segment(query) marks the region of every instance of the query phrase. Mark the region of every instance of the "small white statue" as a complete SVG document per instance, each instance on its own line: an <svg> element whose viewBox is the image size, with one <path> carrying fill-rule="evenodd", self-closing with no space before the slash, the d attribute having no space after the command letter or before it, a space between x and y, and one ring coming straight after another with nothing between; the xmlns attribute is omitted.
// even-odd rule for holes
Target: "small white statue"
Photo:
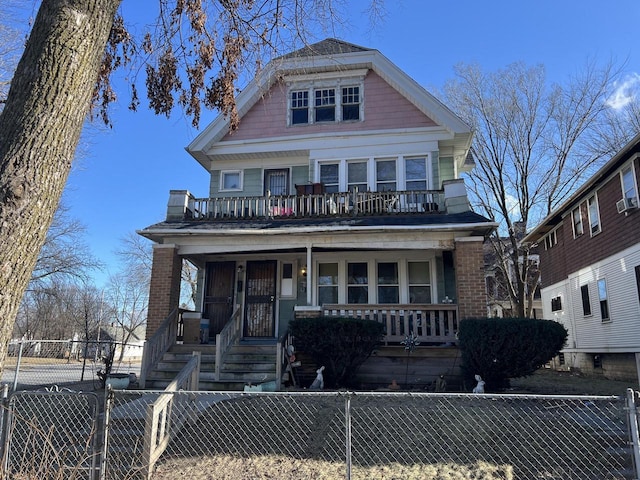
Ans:
<svg viewBox="0 0 640 480"><path fill-rule="evenodd" d="M476 382L477 380L477 384L473 389L473 393L475 393L480 394L485 393L485 388L484 390L485 382L480 375L476 374L475 377Z"/></svg>
<svg viewBox="0 0 640 480"><path fill-rule="evenodd" d="M322 366L316 371L317 375L310 387L310 389L314 390L319 389L324 389L324 384L323 373L322 373L325 368L326 367Z"/></svg>

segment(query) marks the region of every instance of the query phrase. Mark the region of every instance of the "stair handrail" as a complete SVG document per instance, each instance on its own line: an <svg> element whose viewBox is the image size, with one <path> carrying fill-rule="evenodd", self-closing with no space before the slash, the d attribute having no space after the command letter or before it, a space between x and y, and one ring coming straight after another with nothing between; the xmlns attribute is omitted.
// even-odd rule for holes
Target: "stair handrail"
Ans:
<svg viewBox="0 0 640 480"><path fill-rule="evenodd" d="M198 391L201 360L201 352L194 351L190 360L169 384L155 401L146 408L144 441L143 450L143 464L146 469L146 478L150 479L155 464L167 447L172 439L179 433L184 423L192 417L197 411L194 405L190 405L190 401L195 401L195 396L175 393L181 391Z"/></svg>
<svg viewBox="0 0 640 480"><path fill-rule="evenodd" d="M241 309L239 304L237 304L234 311L229 320L220 333L216 334L216 349L215 372L215 377L216 381L221 381L221 372L222 360L229 347L235 344L240 338L242 329L241 320Z"/></svg>
<svg viewBox="0 0 640 480"><path fill-rule="evenodd" d="M157 364L168 350L175 342L177 338L178 322L177 320L178 308L174 308L161 324L154 334L144 342L139 383L140 388L144 389L146 380L154 365Z"/></svg>

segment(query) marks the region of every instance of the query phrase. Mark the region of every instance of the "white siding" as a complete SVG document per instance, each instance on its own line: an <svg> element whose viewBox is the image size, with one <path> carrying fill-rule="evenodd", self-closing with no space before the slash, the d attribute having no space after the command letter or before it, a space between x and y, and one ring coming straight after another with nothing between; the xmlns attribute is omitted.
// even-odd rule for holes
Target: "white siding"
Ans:
<svg viewBox="0 0 640 480"><path fill-rule="evenodd" d="M572 315L575 321L575 348L580 350L621 352L625 351L640 352L640 308L634 268L640 264L640 244L633 247L582 270L571 274L568 280L568 293L572 300L569 306L573 311ZM603 323L601 318L597 284L598 279L605 279L607 284L608 302L610 320ZM583 312L580 286L589 284L589 290L592 316L584 316ZM545 309L550 308L550 298L544 303Z"/></svg>
<svg viewBox="0 0 640 480"><path fill-rule="evenodd" d="M543 318L557 321L563 325L568 331L568 335L566 344L566 348L572 348L575 340L575 329L573 324L573 320L571 304L571 300L568 294L568 282L564 281L545 288L541 292L541 297L543 313ZM562 304L562 310L551 312L551 299L560 296Z"/></svg>

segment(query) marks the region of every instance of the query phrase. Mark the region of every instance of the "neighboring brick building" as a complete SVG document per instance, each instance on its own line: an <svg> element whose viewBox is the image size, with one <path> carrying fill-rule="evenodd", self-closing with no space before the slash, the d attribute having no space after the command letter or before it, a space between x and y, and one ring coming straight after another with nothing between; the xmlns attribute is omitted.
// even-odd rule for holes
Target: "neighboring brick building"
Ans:
<svg viewBox="0 0 640 480"><path fill-rule="evenodd" d="M638 207L638 187L640 176L640 135L638 135L595 174L566 201L525 237L524 242L538 243L543 287L542 294L544 317L561 321L569 331L568 342L557 362L565 368L578 368L585 372L601 374L607 377L638 382L638 363L640 359L640 213Z"/></svg>

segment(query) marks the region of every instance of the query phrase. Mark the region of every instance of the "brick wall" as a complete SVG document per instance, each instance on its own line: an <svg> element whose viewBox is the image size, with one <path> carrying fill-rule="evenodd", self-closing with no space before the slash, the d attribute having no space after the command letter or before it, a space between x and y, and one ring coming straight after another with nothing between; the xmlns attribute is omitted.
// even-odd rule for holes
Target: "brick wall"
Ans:
<svg viewBox="0 0 640 480"><path fill-rule="evenodd" d="M177 252L177 248L173 245L155 245L153 251L153 264L150 285L149 302L146 333L147 339L154 333L173 309L179 306L182 261Z"/></svg>
<svg viewBox="0 0 640 480"><path fill-rule="evenodd" d="M481 237L457 238L455 243L454 260L456 275L457 301L459 312L459 319L474 317L486 317L487 312L486 307L487 302L484 279L483 243L484 239Z"/></svg>

